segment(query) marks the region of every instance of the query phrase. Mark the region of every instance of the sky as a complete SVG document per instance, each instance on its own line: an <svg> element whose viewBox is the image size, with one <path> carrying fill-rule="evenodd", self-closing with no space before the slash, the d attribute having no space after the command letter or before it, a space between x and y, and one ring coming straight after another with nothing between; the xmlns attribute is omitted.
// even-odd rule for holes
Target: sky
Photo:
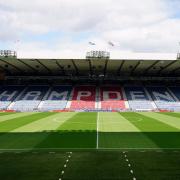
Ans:
<svg viewBox="0 0 180 180"><path fill-rule="evenodd" d="M91 0L32 0L28 1L24 0L0 0L0 49L7 49L16 50L19 57L28 57L33 58L37 57L48 58L66 58L85 57L86 52L92 50L104 50L112 52L117 55L122 54L145 53L162 53L173 54L177 53L180 48L178 44L180 41L180 0ZM109 46L108 41L113 42L114 46ZM87 42L92 42L96 44L94 47Z"/></svg>

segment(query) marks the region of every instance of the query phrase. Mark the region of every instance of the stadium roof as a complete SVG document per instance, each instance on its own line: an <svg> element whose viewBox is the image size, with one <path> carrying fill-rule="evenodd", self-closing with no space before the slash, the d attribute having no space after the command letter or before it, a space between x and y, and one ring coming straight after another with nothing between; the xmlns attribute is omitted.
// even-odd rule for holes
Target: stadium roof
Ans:
<svg viewBox="0 0 180 180"><path fill-rule="evenodd" d="M155 60L176 60L177 56L177 53L134 53L125 51L121 51L106 49L106 51L110 52L111 59L141 59L146 60L150 59ZM21 52L18 53L18 58L23 59L61 59L72 59L70 58L77 59L81 59L85 58L85 52L83 51L74 51L72 52L67 52L67 54L61 54L61 52L55 52L52 54L51 52L50 54L48 53L39 55L38 53L33 54L33 52L29 57L29 54L24 54ZM87 51L92 51L98 50L95 48L89 48L91 49L87 49ZM73 52L73 56L72 54Z"/></svg>
<svg viewBox="0 0 180 180"><path fill-rule="evenodd" d="M43 59L17 58L0 57L0 70L8 76L64 76L62 77L69 76L84 76L88 77L99 76L107 77L132 76L155 76L176 77L180 76L180 60L177 60L177 55L172 54L172 55L166 58L163 58L164 56L157 54L157 58L151 58L143 57L142 54L137 54L136 58L131 57L127 58L127 57L116 59L56 59Z"/></svg>

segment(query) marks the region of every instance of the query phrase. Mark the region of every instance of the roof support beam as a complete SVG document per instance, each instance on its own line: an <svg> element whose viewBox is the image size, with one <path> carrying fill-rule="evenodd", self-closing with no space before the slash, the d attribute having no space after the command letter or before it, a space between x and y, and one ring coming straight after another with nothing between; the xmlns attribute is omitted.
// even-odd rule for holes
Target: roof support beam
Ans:
<svg viewBox="0 0 180 180"><path fill-rule="evenodd" d="M121 71L122 68L125 62L125 60L123 60L117 72L117 75L120 75Z"/></svg>
<svg viewBox="0 0 180 180"><path fill-rule="evenodd" d="M4 60L0 59L0 61L4 62L4 63L9 65L16 69L18 71L22 73L25 73L23 70L16 66Z"/></svg>
<svg viewBox="0 0 180 180"><path fill-rule="evenodd" d="M104 71L104 77L106 74L107 68L108 60L109 62L108 58L105 62Z"/></svg>
<svg viewBox="0 0 180 180"><path fill-rule="evenodd" d="M156 61L146 69L144 70L143 74L147 74L148 71L156 65L159 61Z"/></svg>
<svg viewBox="0 0 180 180"><path fill-rule="evenodd" d="M65 71L62 65L56 60L56 62L57 66L61 69L64 75L65 75Z"/></svg>
<svg viewBox="0 0 180 180"><path fill-rule="evenodd" d="M170 66L177 62L177 61L178 60L174 61L165 66L157 72L157 74L161 74L162 71L166 69Z"/></svg>
<svg viewBox="0 0 180 180"><path fill-rule="evenodd" d="M138 66L141 64L141 60L139 61L138 62L134 67L131 72L131 75L133 75Z"/></svg>
<svg viewBox="0 0 180 180"><path fill-rule="evenodd" d="M28 67L36 73L37 71L37 70L28 64L23 61L19 59L17 59L17 60Z"/></svg>
<svg viewBox="0 0 180 180"><path fill-rule="evenodd" d="M74 67L76 71L76 75L80 74L79 73L79 71L76 64L75 63L73 59L71 60Z"/></svg>
<svg viewBox="0 0 180 180"><path fill-rule="evenodd" d="M92 77L93 73L92 68L92 64L90 59L87 59L87 60L89 63L90 76Z"/></svg>
<svg viewBox="0 0 180 180"><path fill-rule="evenodd" d="M37 59L35 60L42 66L50 73L52 74L52 71L50 69Z"/></svg>

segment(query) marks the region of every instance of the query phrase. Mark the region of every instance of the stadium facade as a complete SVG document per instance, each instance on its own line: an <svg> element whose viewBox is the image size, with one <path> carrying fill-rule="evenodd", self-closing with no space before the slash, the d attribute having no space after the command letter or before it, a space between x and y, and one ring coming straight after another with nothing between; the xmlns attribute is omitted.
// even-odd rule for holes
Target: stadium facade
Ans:
<svg viewBox="0 0 180 180"><path fill-rule="evenodd" d="M97 51L89 52L85 59L33 59L17 58L16 52L10 51L1 51L0 64L0 77L1 81L0 92L0 110L17 111L138 111L180 111L180 57L178 54L177 59L111 59L109 53L101 51Z"/></svg>

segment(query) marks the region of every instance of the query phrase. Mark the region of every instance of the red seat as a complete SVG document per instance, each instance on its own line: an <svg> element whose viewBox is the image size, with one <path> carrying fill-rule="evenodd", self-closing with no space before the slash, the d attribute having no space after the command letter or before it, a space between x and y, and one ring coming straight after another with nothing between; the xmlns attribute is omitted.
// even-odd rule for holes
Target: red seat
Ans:
<svg viewBox="0 0 180 180"><path fill-rule="evenodd" d="M109 86L107 87L101 87L100 90L101 109L123 109L127 108L125 106L125 100L124 100L121 88L116 86Z"/></svg>
<svg viewBox="0 0 180 180"><path fill-rule="evenodd" d="M95 109L95 102L96 96L95 98L96 92L96 87L94 86L78 86L74 88L74 91L72 99L71 106L70 108L73 109Z"/></svg>

